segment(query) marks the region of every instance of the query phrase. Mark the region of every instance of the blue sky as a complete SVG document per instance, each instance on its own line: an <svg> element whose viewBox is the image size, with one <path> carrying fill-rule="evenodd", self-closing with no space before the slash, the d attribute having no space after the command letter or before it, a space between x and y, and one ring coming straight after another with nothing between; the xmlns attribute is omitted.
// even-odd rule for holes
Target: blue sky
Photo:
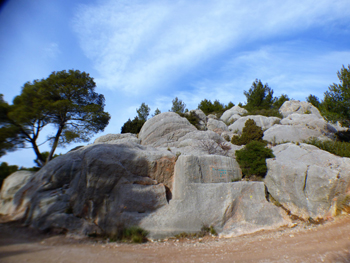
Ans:
<svg viewBox="0 0 350 263"><path fill-rule="evenodd" d="M350 2L346 0L307 0L301 1L253 0L249 1L233 0L195 0L189 1L159 0L10 0L0 10L0 92L9 103L18 94L25 82L45 78L53 71L76 69L90 73L97 85L96 91L105 95L106 101L105 110L111 114L111 120L104 132L95 136L91 142L98 136L109 133L119 133L124 122L136 116L136 109L144 102L150 106L152 114L157 107L163 112L171 109L171 100L177 96L185 102L188 109L195 109L202 99L219 100L225 104L231 101L236 104L245 102L243 91L249 89L253 81L257 78L268 84L274 91L275 97L286 93L291 99L304 100L311 93L321 98L331 83L338 82L336 72L344 65L350 64ZM3 156L0 161L31 167L35 158L32 149L23 149ZM64 153L76 145L71 145L56 151ZM47 146L42 146L41 151L48 150ZM45 141L45 133L40 140Z"/></svg>

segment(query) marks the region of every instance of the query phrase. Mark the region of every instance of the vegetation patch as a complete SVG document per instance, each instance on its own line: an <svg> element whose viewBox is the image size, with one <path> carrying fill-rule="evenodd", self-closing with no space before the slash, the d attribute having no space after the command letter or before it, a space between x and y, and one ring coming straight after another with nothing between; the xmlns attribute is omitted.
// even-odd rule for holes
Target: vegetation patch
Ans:
<svg viewBox="0 0 350 263"><path fill-rule="evenodd" d="M266 158L271 158L275 157L271 149L265 148L265 143L257 141L252 141L246 145L243 149L236 151L235 156L236 154L236 159L239 164L242 171L243 177L247 179L253 178L253 176L258 177L264 178L266 176L267 170L266 162Z"/></svg>
<svg viewBox="0 0 350 263"><path fill-rule="evenodd" d="M109 237L109 241L111 242L122 241L120 242L138 243L142 243L147 242L148 238L147 240L148 231L145 230L140 227L136 226L132 226L130 227L126 227L128 228L122 227L118 228L118 232L116 234Z"/></svg>
<svg viewBox="0 0 350 263"><path fill-rule="evenodd" d="M324 150L336 155L343 157L350 157L350 143L348 142L334 141L322 141L316 138L312 138L303 142L305 143L316 146L322 150Z"/></svg>
<svg viewBox="0 0 350 263"><path fill-rule="evenodd" d="M215 236L217 236L217 233L215 229L211 224L211 226L205 225L203 225L200 232L195 233L191 233L183 232L177 235L175 235L175 238L199 238L210 235Z"/></svg>
<svg viewBox="0 0 350 263"><path fill-rule="evenodd" d="M242 135L240 136L233 136L231 142L236 145L245 145L251 142L252 141L258 141L263 143L266 144L266 142L262 140L263 136L263 132L261 128L262 127L257 126L254 120L250 119L248 119L245 124L245 126L242 131Z"/></svg>

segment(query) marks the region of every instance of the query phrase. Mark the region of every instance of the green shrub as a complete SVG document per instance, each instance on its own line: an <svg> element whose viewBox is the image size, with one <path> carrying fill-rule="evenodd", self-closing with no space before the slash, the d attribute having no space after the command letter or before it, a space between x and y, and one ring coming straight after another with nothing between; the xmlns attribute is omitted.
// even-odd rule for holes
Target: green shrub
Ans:
<svg viewBox="0 0 350 263"><path fill-rule="evenodd" d="M331 141L322 141L316 138L312 138L303 142L313 145L321 149L329 152L336 155L343 157L350 157L350 144L349 142Z"/></svg>
<svg viewBox="0 0 350 263"><path fill-rule="evenodd" d="M120 226L116 234L109 237L110 241L111 242L120 241L124 242L141 243L146 242L148 233L147 231L137 226L133 226L126 228L122 226Z"/></svg>
<svg viewBox="0 0 350 263"><path fill-rule="evenodd" d="M121 133L129 133L138 134L140 131L142 127L145 122L145 120L142 120L137 117L135 117L131 122L130 118L126 123L125 122L121 129Z"/></svg>
<svg viewBox="0 0 350 263"><path fill-rule="evenodd" d="M283 118L283 115L278 111L280 110L275 108L271 108L269 109L251 109L248 111L249 112L244 114L241 116L258 115L269 117L274 117Z"/></svg>
<svg viewBox="0 0 350 263"><path fill-rule="evenodd" d="M9 165L5 162L2 162L0 166L0 190L4 179L11 174L17 171L18 171L18 166L14 165Z"/></svg>
<svg viewBox="0 0 350 263"><path fill-rule="evenodd" d="M263 142L256 141L252 141L246 145L243 149L236 151L235 156L236 154L236 159L239 164L242 171L243 177L248 179L254 175L258 177L264 178L266 174L267 170L266 162L266 158L271 158L275 157L271 149L266 148Z"/></svg>
<svg viewBox="0 0 350 263"><path fill-rule="evenodd" d="M261 128L262 127L257 126L254 120L250 119L249 118L246 122L244 127L242 131L242 135L240 136L234 136L232 137L231 142L236 145L245 145L251 142L252 141L258 141L266 143L262 140L263 136L263 132Z"/></svg>
<svg viewBox="0 0 350 263"><path fill-rule="evenodd" d="M181 117L185 117L188 121L198 129L199 129L199 124L200 120L198 116L193 112L185 113L181 113L177 112Z"/></svg>

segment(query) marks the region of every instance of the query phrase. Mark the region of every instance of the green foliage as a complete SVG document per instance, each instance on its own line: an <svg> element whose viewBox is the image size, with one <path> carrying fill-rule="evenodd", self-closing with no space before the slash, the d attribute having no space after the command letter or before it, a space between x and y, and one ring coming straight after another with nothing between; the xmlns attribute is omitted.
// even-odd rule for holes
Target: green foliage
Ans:
<svg viewBox="0 0 350 263"><path fill-rule="evenodd" d="M268 109L272 108L274 100L273 94L273 90L268 86L268 84L263 85L261 81L261 80L256 79L253 83L251 87L248 92L244 90L244 95L246 96L247 102L245 108L249 111L253 110Z"/></svg>
<svg viewBox="0 0 350 263"><path fill-rule="evenodd" d="M256 141L252 141L246 145L243 149L236 151L235 156L236 154L236 159L239 164L242 171L243 176L248 179L255 175L255 176L264 178L266 174L267 170L266 162L266 158L271 158L275 157L271 149L266 148L263 142Z"/></svg>
<svg viewBox="0 0 350 263"><path fill-rule="evenodd" d="M139 243L143 243L147 241L147 238L148 232L140 227L136 226L133 226L126 228L122 226L117 229L119 230L116 235L111 236L110 239L111 242L119 241L126 242Z"/></svg>
<svg viewBox="0 0 350 263"><path fill-rule="evenodd" d="M329 86L328 91L324 95L324 99L322 104L323 110L323 115L329 120L335 122L339 121L344 127L350 127L350 64L346 69L343 64L342 68L337 74L340 84L333 84Z"/></svg>
<svg viewBox="0 0 350 263"><path fill-rule="evenodd" d="M198 129L199 129L199 123L200 119L199 118L195 113L191 111L192 112L182 113L178 113L181 117L185 117L188 121Z"/></svg>
<svg viewBox="0 0 350 263"><path fill-rule="evenodd" d="M130 117L126 123L125 122L121 129L121 133L131 133L138 134L140 131L142 127L145 122L144 120L141 120L137 117L135 117L131 122Z"/></svg>
<svg viewBox="0 0 350 263"><path fill-rule="evenodd" d="M316 138L312 138L303 142L313 145L321 149L329 152L336 155L343 157L350 157L350 143L348 142L334 141L322 141Z"/></svg>
<svg viewBox="0 0 350 263"><path fill-rule="evenodd" d="M279 111L279 110L275 108L270 108L272 109L253 109L248 112L248 113L241 115L243 116L256 115L260 115L268 117L274 117L283 118L283 116Z"/></svg>
<svg viewBox="0 0 350 263"><path fill-rule="evenodd" d="M283 103L290 100L288 96L289 95L283 94L278 98L275 98L273 104L273 108L278 109L283 105Z"/></svg>
<svg viewBox="0 0 350 263"><path fill-rule="evenodd" d="M96 133L103 130L108 124L111 115L104 111L104 96L95 92L95 83L88 73L73 70L53 72L48 78L31 82L27 82L22 88L21 94L15 97L12 105L9 105L1 99L0 106L0 143L3 151L7 151L9 145L13 144L15 148L24 147L27 142L31 145L42 166L53 157L55 151L58 146L63 146L72 142L86 142ZM49 123L56 128L56 133L48 137L47 141L51 143L51 149L47 160L42 159L37 142L40 133ZM9 130L13 132L12 136L8 136Z"/></svg>
<svg viewBox="0 0 350 263"><path fill-rule="evenodd" d="M310 103L314 106L319 109L321 109L321 103L318 97L314 95L310 94L306 99L306 101Z"/></svg>
<svg viewBox="0 0 350 263"><path fill-rule="evenodd" d="M150 111L150 107L144 103L142 103L139 109L136 110L138 115L138 119L140 120L147 121L147 119L149 115Z"/></svg>
<svg viewBox="0 0 350 263"><path fill-rule="evenodd" d="M178 97L176 97L172 102L172 107L170 111L177 113L185 113L186 111L186 104L182 102L184 101L178 99Z"/></svg>
<svg viewBox="0 0 350 263"><path fill-rule="evenodd" d="M157 108L154 113L153 116L155 116L161 113L161 111Z"/></svg>
<svg viewBox="0 0 350 263"><path fill-rule="evenodd" d="M217 233L214 227L214 226L211 225L210 227L206 225L203 225L200 231L200 232L195 233L191 233L183 232L179 234L175 235L175 238L201 238L208 235L217 236Z"/></svg>
<svg viewBox="0 0 350 263"><path fill-rule="evenodd" d="M47 160L48 156L49 156L49 152L47 151L41 153L42 159ZM40 160L39 159L35 159L34 161L37 166L38 171L39 170L41 166ZM62 154L56 155L58 154L54 154L52 158L53 159L61 155ZM33 167L34 169L36 168L34 167ZM31 169L30 167L29 169Z"/></svg>
<svg viewBox="0 0 350 263"><path fill-rule="evenodd" d="M210 100L204 99L198 105L198 109L202 110L206 115L211 114L216 114L219 118L223 113L223 112L233 107L235 105L231 102L229 102L228 105L225 106L225 105L219 102L219 100L215 100L213 104Z"/></svg>
<svg viewBox="0 0 350 263"><path fill-rule="evenodd" d="M18 171L18 166L14 165L9 165L5 162L2 162L0 166L0 190L4 179L11 174L17 171Z"/></svg>
<svg viewBox="0 0 350 263"><path fill-rule="evenodd" d="M244 128L242 130L242 135L240 136L233 136L231 142L232 144L239 145L245 145L251 142L252 141L258 141L264 143L266 143L262 140L263 136L263 132L261 128L262 127L257 126L254 120L250 119L248 119L245 124Z"/></svg>

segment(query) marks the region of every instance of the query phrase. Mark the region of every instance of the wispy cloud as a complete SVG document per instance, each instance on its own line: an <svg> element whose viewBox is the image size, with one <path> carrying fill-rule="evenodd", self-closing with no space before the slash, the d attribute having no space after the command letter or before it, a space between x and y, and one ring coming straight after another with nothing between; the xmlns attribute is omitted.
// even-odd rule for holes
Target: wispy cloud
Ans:
<svg viewBox="0 0 350 263"><path fill-rule="evenodd" d="M96 80L100 85L134 94L146 94L156 90L162 89L188 72L225 55L229 52L240 52L248 45L255 45L259 42L267 41L277 36L286 36L315 27L328 26L342 19L349 19L346 11L348 7L348 1L307 0L300 4L294 1L230 1L226 0L188 1L143 1L131 0L126 3L119 1L105 0L96 5L85 5L80 8L74 23L75 30L79 35L81 45L87 57L94 61L96 69L100 75ZM257 50L258 54L251 53L250 55L258 55L261 60L270 60L264 54L262 50ZM243 60L248 61L243 55L235 61Z"/></svg>

